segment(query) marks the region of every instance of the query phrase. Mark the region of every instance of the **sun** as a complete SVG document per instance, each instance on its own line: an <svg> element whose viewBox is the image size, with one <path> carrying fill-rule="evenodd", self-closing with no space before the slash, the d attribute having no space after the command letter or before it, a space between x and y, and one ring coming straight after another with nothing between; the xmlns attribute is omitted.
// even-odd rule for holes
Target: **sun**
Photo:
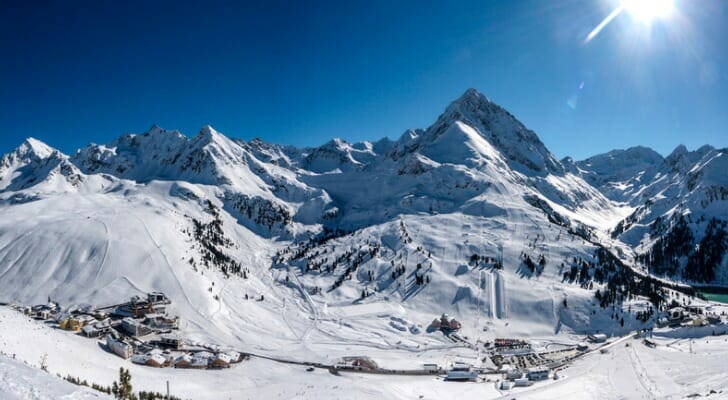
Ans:
<svg viewBox="0 0 728 400"><path fill-rule="evenodd" d="M622 14L627 14L634 20L643 23L646 27L651 27L653 23L658 20L669 20L672 15L676 13L676 9L675 0L619 0L619 5L610 12L585 38L583 42L584 45L588 43L593 39L608 25L615 19Z"/></svg>
<svg viewBox="0 0 728 400"><path fill-rule="evenodd" d="M650 23L654 20L659 19L664 19L670 16L675 9L674 0L621 0L621 6L629 15L635 19L646 23Z"/></svg>

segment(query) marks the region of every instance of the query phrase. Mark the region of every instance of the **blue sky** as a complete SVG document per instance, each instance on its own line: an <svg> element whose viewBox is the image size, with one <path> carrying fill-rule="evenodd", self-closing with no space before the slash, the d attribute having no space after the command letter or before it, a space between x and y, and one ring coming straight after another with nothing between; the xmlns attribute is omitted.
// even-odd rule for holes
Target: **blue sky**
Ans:
<svg viewBox="0 0 728 400"><path fill-rule="evenodd" d="M615 148L646 144L665 155L682 142L691 150L708 143L718 147L728 146L728 4L722 0L674 0L674 13L649 25L624 12L587 44L583 38L621 2L617 0L397 1L243 2L81 1L4 1L0 18L0 153L9 151L30 135L68 153L91 142L106 143L126 132L143 132L153 124L193 135L207 123L229 136L298 145L319 145L336 136L351 141L397 138L406 128L426 127L458 96L472 86L506 108L535 132L558 157L571 156L579 159Z"/></svg>

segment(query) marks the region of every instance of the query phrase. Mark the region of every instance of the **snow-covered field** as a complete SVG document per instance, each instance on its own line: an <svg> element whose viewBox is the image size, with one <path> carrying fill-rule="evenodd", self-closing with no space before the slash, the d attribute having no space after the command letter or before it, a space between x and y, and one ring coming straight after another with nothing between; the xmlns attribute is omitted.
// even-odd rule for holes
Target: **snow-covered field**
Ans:
<svg viewBox="0 0 728 400"><path fill-rule="evenodd" d="M522 399L655 399L681 399L693 394L708 395L715 392L710 398L728 398L728 371L725 367L725 360L728 355L728 336L710 336L693 339L654 336L657 347L653 349L630 337L615 342L604 355L597 351L578 360L571 366L560 372L560 379L538 383L531 387L504 391L496 390L494 379L502 379L501 375L488 375L489 381L461 383L444 381L440 376L397 376L345 373L336 376L323 369L307 372L303 366L286 364L254 357L230 369L217 371L203 371L163 369L136 366L102 350L97 342L53 328L44 323L29 318L7 307L0 307L0 349L6 356L0 357L0 395L8 399L96 398L94 393L60 381L53 374L70 375L108 386L118 377L118 367L131 369L133 386L137 390L164 391L169 380L172 394L185 398L202 399L289 398L350 399L398 399L455 397L465 399L517 398ZM400 354L402 363L416 365L424 360L414 354ZM45 355L49 374L37 369ZM375 349L367 349L374 359L384 359L384 352L379 355ZM441 352L439 357L455 359L457 353ZM309 355L303 351L289 356L304 359ZM16 359L8 359L14 354Z"/></svg>

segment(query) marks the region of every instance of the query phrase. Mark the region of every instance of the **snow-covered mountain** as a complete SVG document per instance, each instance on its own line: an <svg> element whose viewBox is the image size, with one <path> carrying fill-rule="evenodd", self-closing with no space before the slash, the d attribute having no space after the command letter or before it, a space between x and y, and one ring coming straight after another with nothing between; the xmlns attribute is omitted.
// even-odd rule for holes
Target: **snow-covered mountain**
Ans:
<svg viewBox="0 0 728 400"><path fill-rule="evenodd" d="M612 200L624 202L636 209L612 230L612 236L631 246L636 252L638 261L648 267L653 273L700 283L728 284L728 259L725 255L728 248L726 237L726 222L728 218L728 176L725 172L728 165L727 150L704 146L690 153L684 146L679 146L665 159L650 149L639 147L611 152L593 157L575 164L581 175Z"/></svg>
<svg viewBox="0 0 728 400"><path fill-rule="evenodd" d="M44 301L49 296L65 305L110 304L134 294L160 289L173 299L187 336L243 346L263 353L303 347L319 358L329 357L331 338L347 343L403 349L432 343L449 344L447 338L423 333L432 317L446 311L464 322L464 333L477 338L486 326L494 334L547 334L594 329L614 332L644 326L634 315L622 325L613 323L619 312L604 308L633 294L656 295L631 268L633 251L643 255L648 249L639 234L652 226L658 215L675 214L671 201L678 194L687 210L700 205L707 216L725 217L725 178L713 166L725 161L722 150L706 149L662 159L646 149L612 153L579 163L558 160L537 137L511 114L471 88L449 106L429 128L406 131L399 139L351 144L337 138L319 147L301 149L262 142L231 139L207 125L194 138L155 127L140 135L125 135L105 145L90 144L69 157L31 138L0 161L0 291L5 299L28 303Z"/></svg>
<svg viewBox="0 0 728 400"><path fill-rule="evenodd" d="M64 190L63 188L77 187L83 179L77 167L64 154L33 138L28 138L18 148L0 158L0 190L7 192L20 192L28 188L41 184L45 190Z"/></svg>
<svg viewBox="0 0 728 400"><path fill-rule="evenodd" d="M604 154L597 155L576 163L576 165L588 182L610 198L621 201L628 201L645 183L649 183L650 176L645 175L660 165L664 159L660 154L649 148L640 146L622 150L614 150Z"/></svg>

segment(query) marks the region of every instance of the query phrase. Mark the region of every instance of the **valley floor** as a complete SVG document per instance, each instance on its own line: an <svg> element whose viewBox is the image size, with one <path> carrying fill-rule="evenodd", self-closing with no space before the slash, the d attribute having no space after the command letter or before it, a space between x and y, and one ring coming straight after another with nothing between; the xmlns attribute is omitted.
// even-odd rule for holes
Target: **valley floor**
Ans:
<svg viewBox="0 0 728 400"><path fill-rule="evenodd" d="M531 387L509 391L496 390L494 382L462 383L446 382L440 377L428 376L416 377L342 373L338 377L321 368L308 373L302 366L279 363L254 357L230 369L215 371L160 369L136 366L102 350L96 342L52 327L23 315L7 307L0 307L0 351L5 355L0 358L2 381L6 383L0 392L3 398L34 399L59 398L78 399L96 398L96 394L55 379L55 374L70 375L107 386L117 379L119 366L130 369L135 390L164 392L168 380L174 395L194 399L292 398L347 399L369 398L392 399L431 399L444 398L477 399L515 398L524 399L638 399L642 398L679 399L695 394L717 398L728 398L728 371L725 367L725 360L728 355L728 336L710 336L693 339L681 338L679 333L656 333L654 339L658 346L653 349L630 337L614 342L607 353L595 352L583 357L561 372L559 380L542 382ZM423 361L419 356L405 352L393 354L363 345L340 343L341 347L392 365L420 366ZM443 349L441 354L435 349L430 357L467 356L464 350ZM307 354L303 351L297 354L280 354L305 361ZM38 369L44 355L50 375ZM321 350L326 344L316 344L317 350ZM499 379L499 375L489 375L491 380Z"/></svg>

